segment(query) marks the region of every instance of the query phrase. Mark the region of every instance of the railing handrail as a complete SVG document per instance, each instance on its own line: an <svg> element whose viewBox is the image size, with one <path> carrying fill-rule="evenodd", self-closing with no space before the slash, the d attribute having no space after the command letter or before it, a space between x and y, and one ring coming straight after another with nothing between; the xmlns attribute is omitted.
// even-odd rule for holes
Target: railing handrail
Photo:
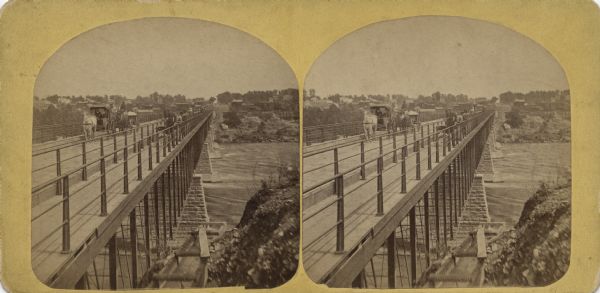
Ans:
<svg viewBox="0 0 600 293"><path fill-rule="evenodd" d="M329 151L334 150L332 149L346 147L360 144L365 139L362 139L358 141L351 141L343 144L335 145L321 149L310 152L304 153L304 151L302 155L303 159ZM388 133L388 132L373 135L374 140L380 137L390 136L393 135L402 134L412 128L418 127L413 125L404 129L393 132ZM434 124L441 119L434 119L426 122L422 122L419 126L429 125ZM358 134L361 135L363 134Z"/></svg>
<svg viewBox="0 0 600 293"><path fill-rule="evenodd" d="M102 135L95 137L92 139L83 140L79 140L74 142L65 142L64 144L60 144L43 148L32 154L32 158L37 156L42 155L49 153L54 152L59 149L63 149L71 147L80 145L84 140L86 143L94 141L98 141L101 138L110 137L121 134L132 130L130 129L126 129L124 130L120 131ZM166 119L164 118L154 120L140 123L131 129L134 129L139 128L143 125L147 125L158 124Z"/></svg>
<svg viewBox="0 0 600 293"><path fill-rule="evenodd" d="M81 171L84 168L100 162L103 159L113 156L118 153L122 151L126 148L133 148L135 144L131 143L132 144L128 144L122 147L100 156L96 159L88 163L79 165L74 169L63 174L55 176L55 177L47 181L32 188L32 194L41 190L58 181L66 177L74 174ZM172 129L179 124L175 124L170 127L165 128L150 135L144 138L146 140L158 135L163 134L167 131ZM182 122L182 123L186 123L197 117L192 117ZM109 135L99 137L98 139L103 138L109 136L111 137L117 133ZM83 141L78 142L72 146L79 146ZM129 129L118 133L128 132L132 130ZM85 140L86 143L93 140ZM142 142L140 139L137 143ZM204 120L205 120L209 117L207 116Z"/></svg>

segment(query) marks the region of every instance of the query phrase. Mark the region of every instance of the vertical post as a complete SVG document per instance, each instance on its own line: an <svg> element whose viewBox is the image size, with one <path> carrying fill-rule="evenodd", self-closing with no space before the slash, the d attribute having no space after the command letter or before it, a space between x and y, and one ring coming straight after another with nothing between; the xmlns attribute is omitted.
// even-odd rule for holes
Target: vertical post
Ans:
<svg viewBox="0 0 600 293"><path fill-rule="evenodd" d="M440 223L439 202L439 183L437 178L434 183L434 204L435 214L436 246L436 256L439 257L440 253Z"/></svg>
<svg viewBox="0 0 600 293"><path fill-rule="evenodd" d="M62 253L70 253L70 211L69 204L70 200L69 189L69 177L68 175L62 178L63 182L63 204L62 202L63 209L62 218L63 222L62 227Z"/></svg>
<svg viewBox="0 0 600 293"><path fill-rule="evenodd" d="M156 250L157 258L160 258L160 232L159 234L160 228L160 218L159 209L158 188L158 184L156 180L153 185L153 197L154 217L155 221L154 225L155 227L156 241Z"/></svg>
<svg viewBox="0 0 600 293"><path fill-rule="evenodd" d="M143 141L140 140L138 143L137 162L137 177L138 181L141 181L142 179L142 152L141 152L143 144Z"/></svg>
<svg viewBox="0 0 600 293"><path fill-rule="evenodd" d="M149 268L151 263L150 256L150 228L149 209L149 205L148 194L145 194L143 201L144 211L144 223L145 245L145 250L146 260L147 266L145 267Z"/></svg>
<svg viewBox="0 0 600 293"><path fill-rule="evenodd" d="M86 143L85 139L82 143L82 170L81 177L83 181L86 181L87 179L87 154L86 147Z"/></svg>
<svg viewBox="0 0 600 293"><path fill-rule="evenodd" d="M60 177L61 175L61 157L60 148L56 149L56 173L57 177ZM61 179L60 179L56 181L56 195L61 195L62 193L62 183Z"/></svg>
<svg viewBox="0 0 600 293"><path fill-rule="evenodd" d="M137 152L137 139L136 135L138 127L136 125L133 129L133 151L134 153Z"/></svg>
<svg viewBox="0 0 600 293"><path fill-rule="evenodd" d="M392 140L393 138L393 163L397 163L397 151L396 136L396 132L394 132L393 135Z"/></svg>
<svg viewBox="0 0 600 293"><path fill-rule="evenodd" d="M117 143L116 134L117 133L113 134L113 153L114 151L113 163L115 163L115 165L118 161L117 152Z"/></svg>
<svg viewBox="0 0 600 293"><path fill-rule="evenodd" d="M104 149L104 142L103 137L100 137L100 175L101 193L100 198L101 196L101 206L100 215L103 216L107 216L107 203L106 180L106 165Z"/></svg>
<svg viewBox="0 0 600 293"><path fill-rule="evenodd" d="M452 167L451 163L448 167L448 189L449 209L449 215L450 221L449 225L450 231L450 238L453 239L453 228L454 224L453 219L454 219L453 214L453 198L454 196L452 190L452 176L451 178L452 172Z"/></svg>
<svg viewBox="0 0 600 293"><path fill-rule="evenodd" d="M166 157L167 153L167 139L166 130L164 130L162 131L163 143L163 158Z"/></svg>
<svg viewBox="0 0 600 293"><path fill-rule="evenodd" d="M382 155L383 153L383 144L382 140L383 138L381 135L379 138L379 154Z"/></svg>
<svg viewBox="0 0 600 293"><path fill-rule="evenodd" d="M402 132L404 132L404 145L408 145L408 129L406 129Z"/></svg>
<svg viewBox="0 0 600 293"><path fill-rule="evenodd" d="M431 170L432 168L432 155L431 140L431 136L429 136L428 135L427 140L428 162L428 170Z"/></svg>
<svg viewBox="0 0 600 293"><path fill-rule="evenodd" d="M446 171L444 171L441 176L442 182L442 204L443 224L443 229L444 247L447 247L447 234L448 236L447 229L447 210L446 183Z"/></svg>
<svg viewBox="0 0 600 293"><path fill-rule="evenodd" d="M455 203L454 210L454 222L457 227L458 227L458 223L459 205L459 201L457 189L458 184L457 183L457 173L456 158L455 158L452 163L453 167L452 169L452 173L453 177L451 181L453 181L454 182L453 187L454 205Z"/></svg>
<svg viewBox="0 0 600 293"><path fill-rule="evenodd" d="M447 142L446 136L444 133L442 137L443 139L442 144L442 148L443 152L442 155L445 156L446 156L446 150L447 152L446 148Z"/></svg>
<svg viewBox="0 0 600 293"><path fill-rule="evenodd" d="M387 271L388 279L388 289L391 289L396 288L395 279L395 260L396 262L395 256L396 248L395 231L391 233L390 234L387 239L387 259L388 273Z"/></svg>
<svg viewBox="0 0 600 293"><path fill-rule="evenodd" d="M424 143L421 143L421 148L424 148L425 147L424 140L423 140L424 138L424 125L422 124L421 123L420 128L421 133L420 140Z"/></svg>
<svg viewBox="0 0 600 293"><path fill-rule="evenodd" d="M342 253L344 250L344 236L345 238L344 231L344 192L343 175L339 175L335 180L336 184L337 202L337 221L336 250L337 253Z"/></svg>
<svg viewBox="0 0 600 293"><path fill-rule="evenodd" d="M160 161L160 138L158 132L154 134L155 138L156 146L156 163L158 164Z"/></svg>
<svg viewBox="0 0 600 293"><path fill-rule="evenodd" d="M144 130L143 132L144 128L141 126L139 126L140 132L140 142L142 142L139 146L138 151L143 150L144 144L143 142L145 141L144 138Z"/></svg>
<svg viewBox="0 0 600 293"><path fill-rule="evenodd" d="M126 131L124 139L123 160L123 193L128 195L129 191L129 182L128 178L129 173L128 164L128 148L127 133Z"/></svg>
<svg viewBox="0 0 600 293"><path fill-rule="evenodd" d="M339 160L338 153L338 149L337 147L333 149L333 154L334 166L333 164L334 170L334 175L340 174L339 173Z"/></svg>
<svg viewBox="0 0 600 293"><path fill-rule="evenodd" d="M113 233L113 235L110 239L108 244L109 264L109 279L110 289L112 290L116 290L117 288L117 248L116 237Z"/></svg>
<svg viewBox="0 0 600 293"><path fill-rule="evenodd" d="M439 163L440 154L439 151L439 137L438 132L436 132L434 133L435 147L435 158L436 156L435 162L438 163Z"/></svg>
<svg viewBox="0 0 600 293"><path fill-rule="evenodd" d="M421 159L420 158L420 153L419 140L417 140L416 142L415 140L416 156L416 180L420 180L421 178L421 173L420 164Z"/></svg>
<svg viewBox="0 0 600 293"><path fill-rule="evenodd" d="M417 145L415 143L417 140L417 135L416 126L413 126L412 131L413 129L413 151L414 153L417 149Z"/></svg>
<svg viewBox="0 0 600 293"><path fill-rule="evenodd" d="M153 165L152 144L152 136L148 136L148 170L152 170L153 169Z"/></svg>
<svg viewBox="0 0 600 293"><path fill-rule="evenodd" d="M163 229L163 240L164 238L163 246L167 248L167 228L166 207L166 192L165 181L165 177L164 173L163 173L160 178L161 182L161 201L162 209Z"/></svg>
<svg viewBox="0 0 600 293"><path fill-rule="evenodd" d="M366 179L366 171L364 163L365 163L365 148L364 141L361 141L360 143L361 153L360 157L361 163L360 171L361 179L364 180Z"/></svg>
<svg viewBox="0 0 600 293"><path fill-rule="evenodd" d="M416 225L415 210L414 206L410 209L409 218L409 223L410 245L410 256L411 260L410 264L411 280L411 287L415 288L416 284L416 255L417 251L416 242Z"/></svg>
<svg viewBox="0 0 600 293"><path fill-rule="evenodd" d="M131 261L131 282L132 288L137 288L137 278L138 280L137 271L138 258L137 247L138 243L137 240L137 236L136 213L136 209L134 208L130 213L129 217L130 239Z"/></svg>
<svg viewBox="0 0 600 293"><path fill-rule="evenodd" d="M401 159L401 193L406 193L407 191L407 177L406 170L407 150L407 145L402 146Z"/></svg>
<svg viewBox="0 0 600 293"><path fill-rule="evenodd" d="M430 228L429 215L430 217L429 208L429 193L427 190L424 195L423 202L424 200L424 226L425 232L424 230L425 238L425 247L426 263L426 267L430 267Z"/></svg>
<svg viewBox="0 0 600 293"><path fill-rule="evenodd" d="M174 223L173 218L173 202L172 191L171 170L171 165L169 165L166 170L167 180L167 192L169 207L169 237L172 241L173 237L173 227Z"/></svg>
<svg viewBox="0 0 600 293"><path fill-rule="evenodd" d="M383 173L383 157L384 156L380 155L377 160L377 211L376 216L383 216L384 212L383 203L383 177L382 179Z"/></svg>

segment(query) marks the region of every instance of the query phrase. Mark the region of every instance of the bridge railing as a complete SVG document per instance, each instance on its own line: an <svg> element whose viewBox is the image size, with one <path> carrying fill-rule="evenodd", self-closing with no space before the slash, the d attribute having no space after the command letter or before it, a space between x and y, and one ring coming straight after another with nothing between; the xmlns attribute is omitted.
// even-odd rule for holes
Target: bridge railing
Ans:
<svg viewBox="0 0 600 293"><path fill-rule="evenodd" d="M309 145L316 143L320 143L332 140L336 140L340 137L346 138L359 135L363 135L364 133L363 121L353 121L351 122L346 122L312 126L303 127L303 140L304 144ZM442 119L445 115L438 113L421 112L420 121L422 124Z"/></svg>
<svg viewBox="0 0 600 293"><path fill-rule="evenodd" d="M400 162L400 185L401 193L407 193L407 178L409 173L413 173L416 180L421 180L422 171L432 169L433 162L438 163L441 157L445 156L465 137L482 122L490 116L487 112L474 113L462 122L448 127L441 127L432 131L428 128L426 136L422 125L421 130L421 137L417 139L416 128L412 129L413 141L408 143L408 130L401 131L390 135L384 134L378 136L379 146L365 151L364 141L360 141L361 152L344 158L338 158L338 147L328 150L312 153L303 158L329 151L333 151L333 162L303 172L303 174L315 171L330 165L334 165L334 175L302 190L305 195L327 184L333 184L335 198L312 213L303 217L303 223L336 204L336 215L335 224L309 242L303 245L305 249L315 244L322 238L334 230L336 231L336 251L341 252L345 250L344 235L345 219L346 215L344 209L344 198L372 181L377 181L376 190L363 197L368 198L376 197L376 213L380 216L384 214L384 207L383 203L385 187L383 183L383 173ZM363 181L349 190L344 189L344 179L358 170L360 173L360 177ZM339 162L361 155L361 163L342 172L339 171ZM365 152L379 150L378 156L370 160L365 160ZM376 166L375 176L369 177L366 173L367 166L372 164ZM383 145L383 137L392 137L390 143ZM389 167L385 167L383 162L391 160L394 164ZM398 136L403 136L404 144L397 144ZM391 150L384 152L384 147L392 144ZM412 168L407 168L409 160L414 160Z"/></svg>
<svg viewBox="0 0 600 293"><path fill-rule="evenodd" d="M158 123L152 125L147 126L146 135L141 135L138 140L135 134L136 130L126 130L120 133L123 143L117 147L117 134L97 138L99 155L95 160L86 160L85 150L88 140L82 143L83 153L82 162L67 172L60 172L52 178L32 188L32 196L45 192L49 188L55 187L57 196L52 197L41 206L32 209L32 239L32 251L47 251L56 245L56 239L52 239L57 233L61 233L60 247L62 253L70 253L72 236L77 231L72 231L72 220L79 215L108 217L109 193L128 194L131 186L135 181L140 181L153 170L153 165L157 164L171 152L197 125L202 124L204 129L209 127L207 121L211 118L211 113L197 113L186 120L167 128L158 129ZM88 177L88 170L93 166L99 171ZM113 143L107 149L106 138L112 138ZM60 157L60 150L65 148L59 148L53 151L58 153L57 162L61 162ZM77 184L73 184L73 176L82 179ZM78 203L75 210L71 207L74 201ZM133 133L133 141L129 140L129 133ZM42 226L42 230L34 228Z"/></svg>

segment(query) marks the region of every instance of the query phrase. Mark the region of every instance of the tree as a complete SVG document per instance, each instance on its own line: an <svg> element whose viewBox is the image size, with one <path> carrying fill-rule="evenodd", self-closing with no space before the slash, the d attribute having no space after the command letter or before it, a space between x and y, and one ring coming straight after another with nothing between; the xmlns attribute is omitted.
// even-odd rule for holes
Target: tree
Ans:
<svg viewBox="0 0 600 293"><path fill-rule="evenodd" d="M223 115L224 122L228 127L233 128L237 127L237 126L241 125L242 121L241 120L236 113L237 112L225 112Z"/></svg>
<svg viewBox="0 0 600 293"><path fill-rule="evenodd" d="M516 111L510 111L512 112L507 112L505 116L506 116L506 123L510 125L513 128L518 128L524 123L523 116L520 112Z"/></svg>

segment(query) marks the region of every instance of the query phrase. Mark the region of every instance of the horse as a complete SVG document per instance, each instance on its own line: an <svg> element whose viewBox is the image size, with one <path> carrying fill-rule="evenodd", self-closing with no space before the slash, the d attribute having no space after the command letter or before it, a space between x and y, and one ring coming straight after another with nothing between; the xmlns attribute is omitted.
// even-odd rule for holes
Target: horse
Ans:
<svg viewBox="0 0 600 293"><path fill-rule="evenodd" d="M373 114L369 111L364 111L363 124L364 130L365 140L370 141L373 137L374 136L377 125L377 116Z"/></svg>
<svg viewBox="0 0 600 293"><path fill-rule="evenodd" d="M97 124L97 119L95 115L88 114L84 114L83 122L84 138L85 140L92 139L95 137L96 128Z"/></svg>

